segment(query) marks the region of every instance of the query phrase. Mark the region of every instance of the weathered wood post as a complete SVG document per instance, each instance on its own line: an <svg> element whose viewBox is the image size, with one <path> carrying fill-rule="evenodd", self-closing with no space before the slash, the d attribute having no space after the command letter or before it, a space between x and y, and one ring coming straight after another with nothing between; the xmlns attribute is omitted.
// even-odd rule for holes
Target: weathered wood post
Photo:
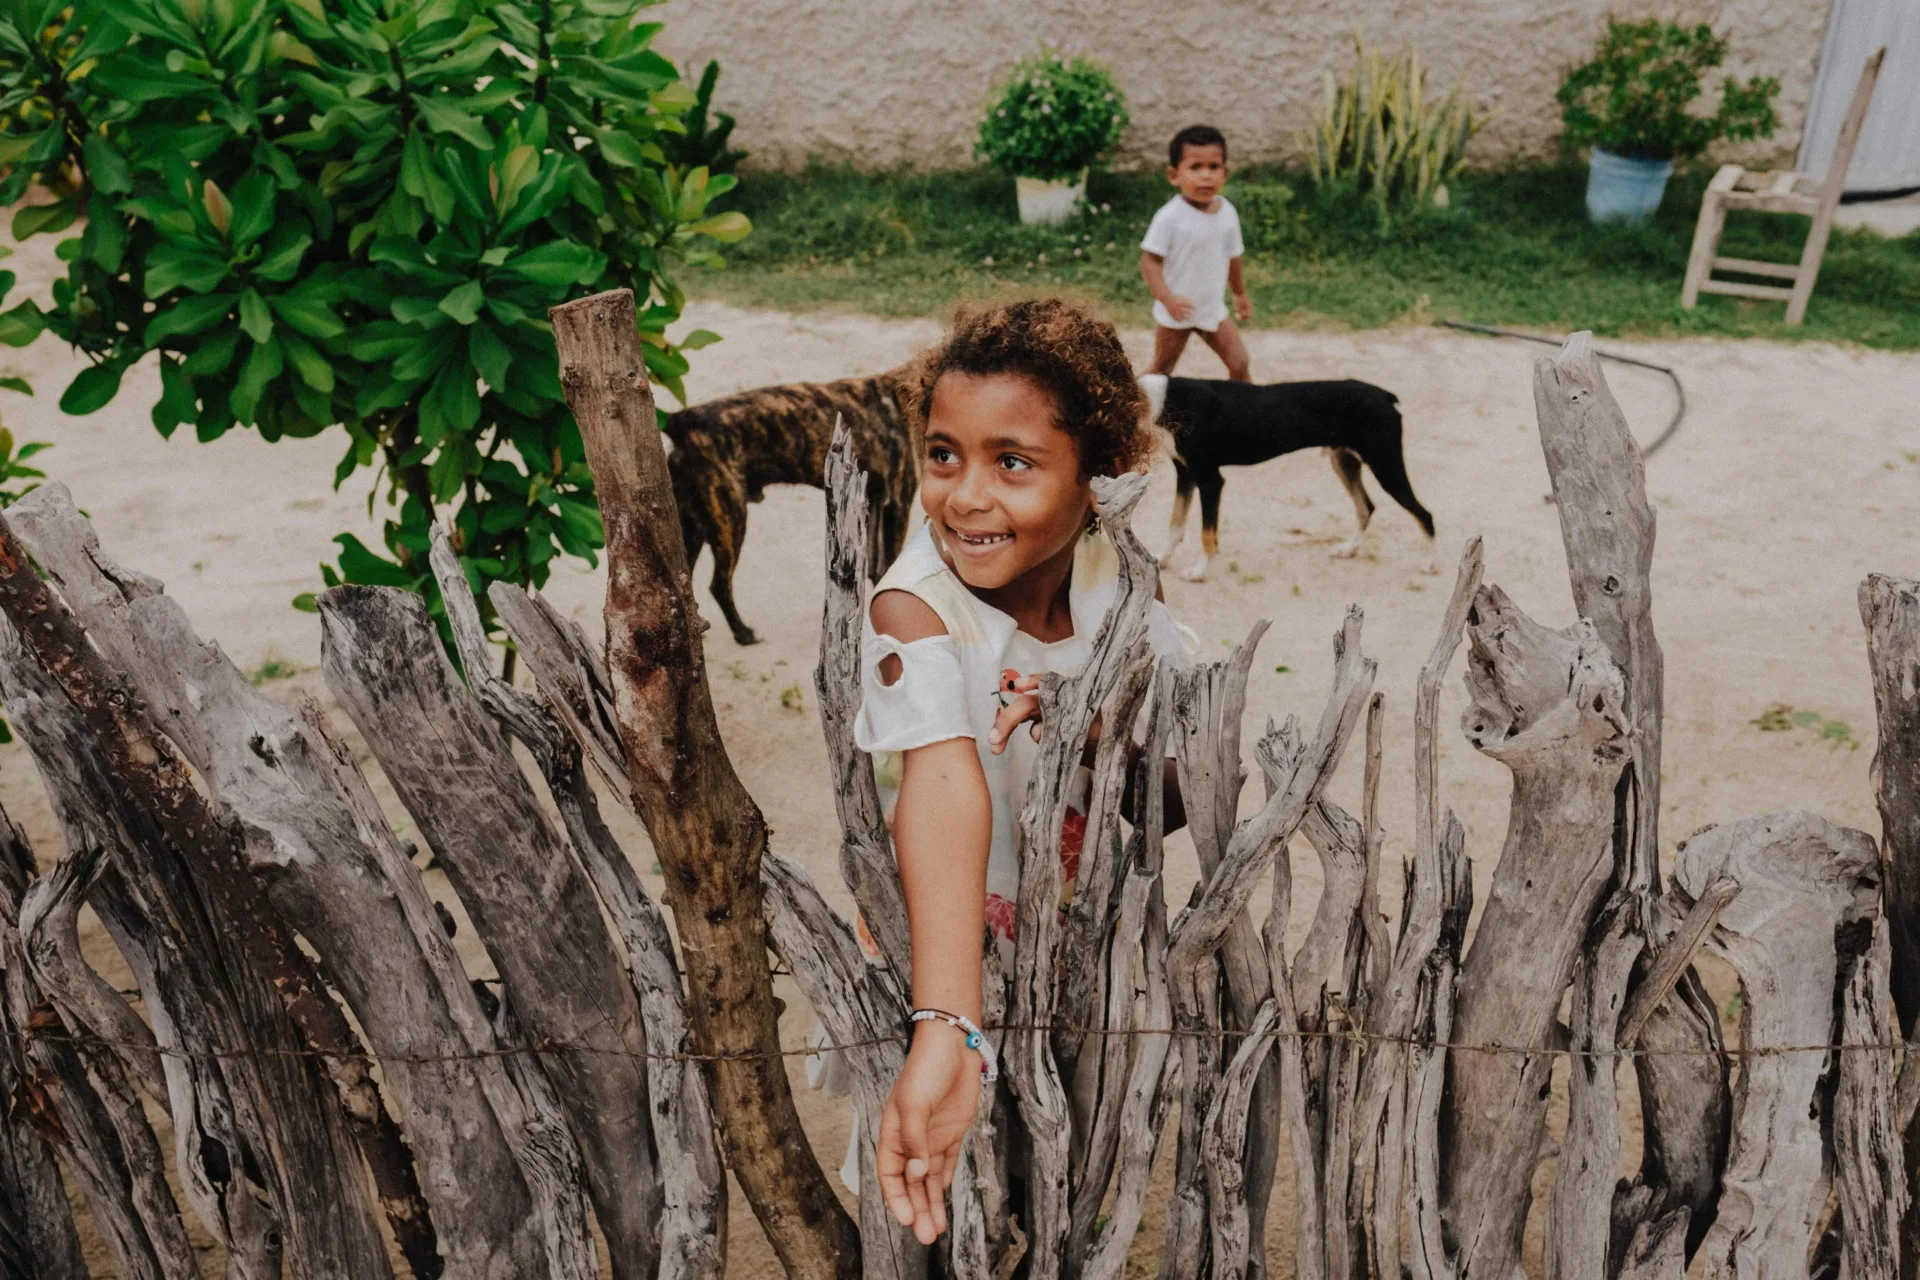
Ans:
<svg viewBox="0 0 1920 1280"><path fill-rule="evenodd" d="M150 908L142 918L126 896L101 913L151 945L141 986L153 1009L163 1011L175 1056L165 1060L176 1128L176 1152L187 1192L204 1224L222 1240L241 1275L277 1276L283 1263L294 1280L392 1274L359 1161L363 1152L378 1171L392 1172L389 1120L369 1103L351 1069L330 1081L315 1054L361 1063L360 1044L287 928L243 867L239 837L204 800L170 744L36 570L5 519L0 517L1 690L21 727L56 795L71 854L104 844L125 864L126 880ZM429 1234L421 1265L434 1263ZM423 1208L414 1221L430 1230Z"/></svg>
<svg viewBox="0 0 1920 1280"><path fill-rule="evenodd" d="M851 1280L859 1271L859 1234L834 1195L799 1123L779 1048L759 875L768 837L763 817L735 773L719 735L705 673L702 633L637 332L632 291L616 290L565 304L550 311L564 387L592 467L608 540L607 657L634 802L662 862L685 960L696 1048L722 1057L711 1065L710 1084L730 1163L791 1277Z"/></svg>
<svg viewBox="0 0 1920 1280"><path fill-rule="evenodd" d="M1857 599L1867 634L1868 658L1876 702L1877 741L1871 774L1882 825L1881 848L1890 945L1890 982L1901 1034L1911 1042L1920 1026L1920 582L1874 573L1861 583ZM1920 1208L1909 1205L1901 1227L1901 1280L1920 1278ZM1905 1168L1909 1184L1920 1185L1920 1130L1909 1111L1894 1118L1904 1131ZM1901 1080L1903 1100L1920 1099L1920 1064L1910 1052Z"/></svg>
<svg viewBox="0 0 1920 1280"><path fill-rule="evenodd" d="M44 1023L52 1012L41 1009L42 996L27 971L17 932L19 906L34 875L34 856L19 828L0 810L0 1097L12 1100L0 1113L0 1273L46 1280L87 1280L88 1272L49 1136L91 1155L94 1136L74 1122L74 1110L89 1120L102 1110L70 1045L64 1047L71 1064L36 1062L24 1036L36 1018ZM48 1090L42 1071L57 1080L58 1094ZM142 1275L134 1266L121 1263L122 1274ZM88 1185L89 1201L97 1204L103 1197ZM120 1237L108 1231L110 1250ZM46 1039L45 1048L56 1051L62 1047Z"/></svg>
<svg viewBox="0 0 1920 1280"><path fill-rule="evenodd" d="M382 1087L404 1125L433 1229L413 1253L453 1269L505 1264L536 1271L548 1260L541 1229L554 1214L535 1206L522 1165L538 1160L537 1126L493 1052L499 1047L406 848L389 829L369 786L315 705L288 707L261 694L216 645L200 639L182 607L148 576L114 562L62 484L46 485L9 509L8 520L94 641L122 672L209 790L245 833L247 861L277 912L317 951L319 970L350 1007L382 1069ZM592 1263L578 1256L572 1268L554 1260L559 1273L570 1274Z"/></svg>
<svg viewBox="0 0 1920 1280"><path fill-rule="evenodd" d="M1463 1276L1505 1280L1517 1269L1546 1104L1545 1088L1559 1043L1558 1010L1584 943L1585 929L1612 878L1616 791L1627 763L1630 737L1620 673L1589 623L1554 631L1525 616L1497 587L1482 587L1468 616L1470 705L1464 723L1472 745L1512 769L1514 781L1508 831L1488 902L1460 971L1453 1035L1461 1043L1503 1046L1516 1052L1452 1055L1444 1210Z"/></svg>

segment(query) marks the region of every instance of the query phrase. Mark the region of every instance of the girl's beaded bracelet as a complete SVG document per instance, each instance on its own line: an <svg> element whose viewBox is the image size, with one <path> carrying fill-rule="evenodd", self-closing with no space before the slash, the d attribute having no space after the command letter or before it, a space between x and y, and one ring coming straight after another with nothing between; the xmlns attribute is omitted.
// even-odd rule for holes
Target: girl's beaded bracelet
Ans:
<svg viewBox="0 0 1920 1280"><path fill-rule="evenodd" d="M958 1015L935 1009L916 1009L910 1014L909 1025L927 1021L941 1021L962 1031L966 1035L965 1045L980 1055L982 1063L982 1074L985 1082L990 1083L997 1081L999 1073L997 1059L992 1045L976 1023L962 1015Z"/></svg>

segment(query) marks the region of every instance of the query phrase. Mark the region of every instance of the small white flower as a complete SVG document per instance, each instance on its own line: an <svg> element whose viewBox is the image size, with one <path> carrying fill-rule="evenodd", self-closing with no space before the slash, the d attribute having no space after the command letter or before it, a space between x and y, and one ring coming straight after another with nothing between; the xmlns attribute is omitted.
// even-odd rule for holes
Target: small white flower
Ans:
<svg viewBox="0 0 1920 1280"><path fill-rule="evenodd" d="M1114 94L1110 92L1104 95L1104 101L1109 102L1114 101Z"/></svg>
<svg viewBox="0 0 1920 1280"><path fill-rule="evenodd" d="M1006 116L1006 112L1004 108L997 109L997 117L1003 118Z"/></svg>
<svg viewBox="0 0 1920 1280"><path fill-rule="evenodd" d="M1099 206L1101 213L1109 213L1111 209L1110 203L1104 202Z"/></svg>
<svg viewBox="0 0 1920 1280"><path fill-rule="evenodd" d="M1050 114L1051 108L1049 104L1042 103L1040 107L1041 114Z"/></svg>
<svg viewBox="0 0 1920 1280"><path fill-rule="evenodd" d="M982 258L982 265L990 267L994 265L994 259L990 256Z"/></svg>
<svg viewBox="0 0 1920 1280"><path fill-rule="evenodd" d="M1117 113L1111 116L1111 122L1116 124L1120 122L1120 117Z"/></svg>
<svg viewBox="0 0 1920 1280"><path fill-rule="evenodd" d="M1077 258L1082 256L1082 249L1076 246L1073 251L1073 256Z"/></svg>

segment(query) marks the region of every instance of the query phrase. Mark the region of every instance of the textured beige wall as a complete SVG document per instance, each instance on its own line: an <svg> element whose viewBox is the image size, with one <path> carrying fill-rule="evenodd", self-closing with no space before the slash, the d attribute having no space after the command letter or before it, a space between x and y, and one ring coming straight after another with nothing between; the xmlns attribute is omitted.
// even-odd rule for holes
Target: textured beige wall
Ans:
<svg viewBox="0 0 1920 1280"><path fill-rule="evenodd" d="M798 168L810 158L865 167L948 168L970 164L975 124L993 78L1043 38L1110 62L1129 98L1133 121L1117 160L1123 167L1156 163L1169 136L1184 124L1205 120L1226 131L1235 160L1278 160L1298 154L1294 138L1320 97L1323 68L1345 66L1355 28L1384 49L1416 48L1427 63L1435 92L1463 81L1482 107L1496 112L1474 151L1481 162L1550 152L1559 127L1553 94L1565 70L1589 52L1608 11L1706 20L1731 37L1730 71L1780 77L1782 130L1750 154L1790 156L1797 145L1830 0L1709 0L1660 5L1640 0L1259 0L857 0L672 0L659 14L666 23L660 46L693 75L709 56L721 58L720 104L739 118L738 135L756 166Z"/></svg>

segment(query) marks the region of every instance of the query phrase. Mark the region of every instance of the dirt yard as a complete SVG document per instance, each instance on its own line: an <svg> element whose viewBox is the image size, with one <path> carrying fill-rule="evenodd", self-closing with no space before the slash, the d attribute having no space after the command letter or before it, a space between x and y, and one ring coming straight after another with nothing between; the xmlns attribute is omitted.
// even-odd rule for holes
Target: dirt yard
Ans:
<svg viewBox="0 0 1920 1280"><path fill-rule="evenodd" d="M1869 782L1874 717L1854 590L1870 569L1920 575L1920 359L1825 347L1695 342L1610 345L1678 368L1690 407L1678 436L1647 467L1659 530L1655 615L1668 664L1663 846L1716 821L1798 805L1877 832ZM1347 604L1359 602L1389 713L1383 812L1390 856L1404 853L1411 829L1410 730L1414 674L1433 638L1461 543L1473 533L1485 537L1487 575L1537 618L1560 625L1574 620L1554 512L1535 431L1529 368L1546 347L1426 329L1355 333L1252 332L1248 340L1260 380L1358 376L1396 391L1407 423L1407 461L1416 490L1438 519L1440 577L1420 572L1428 554L1412 520L1391 505L1380 510L1369 552L1348 562L1327 554L1351 530L1351 505L1318 452L1229 475L1219 559L1203 585L1167 578L1167 600L1219 656L1261 616L1273 618L1248 694L1254 716L1318 715L1330 672L1330 639ZM204 446L185 434L163 442L146 421L158 382L151 368L131 374L116 404L84 421L61 416L55 404L77 361L51 339L0 360L35 381L37 398L0 397L0 416L19 438L54 442L41 461L91 515L110 554L162 579L196 622L277 697L328 696L318 676L318 621L287 603L315 586L333 534L350 530L377 546L363 475L330 492L340 438L265 444L245 430ZM835 871L836 826L811 685L820 614L823 502L815 489L777 488L754 510L736 592L764 644L742 649L716 624L706 650L721 723L739 769L770 820L777 849L805 863L835 902L848 902ZM872 373L902 360L935 336L936 326L833 314L790 316L695 303L685 323L718 330L726 341L696 356L689 390L703 398L766 383ZM1488 880L1505 828L1507 776L1451 731L1466 701L1456 674L1443 694L1442 795L1464 820L1480 886ZM29 759L17 744L0 749L0 803L27 827L44 864L61 850ZM1611 384L1644 441L1668 420L1673 392L1660 375L1609 365ZM602 575L569 565L557 571L548 594L597 633ZM804 1092L801 1103L827 1167L837 1168L846 1143L845 1107ZM770 1252L737 1195L732 1248L736 1276L776 1275ZM1140 517L1150 545L1159 545L1171 500L1171 471L1163 465ZM1305 928L1319 881L1310 852L1300 849L1294 926ZM1269 1243L1277 1275L1291 1271L1290 1215L1280 1201ZM1184 901L1195 873L1189 848L1170 848L1169 900ZM1813 722L1765 732L1755 722L1775 703L1815 715ZM791 989L785 1037L800 1044L811 1021ZM1220 366L1196 343L1181 372L1216 377ZM622 830L641 872L657 870L641 833ZM1360 766L1352 760L1335 793L1353 802ZM15 261L31 291L48 265ZM1158 1215L1150 1209L1142 1244L1158 1239ZM1148 335L1132 330L1128 346L1143 359Z"/></svg>

